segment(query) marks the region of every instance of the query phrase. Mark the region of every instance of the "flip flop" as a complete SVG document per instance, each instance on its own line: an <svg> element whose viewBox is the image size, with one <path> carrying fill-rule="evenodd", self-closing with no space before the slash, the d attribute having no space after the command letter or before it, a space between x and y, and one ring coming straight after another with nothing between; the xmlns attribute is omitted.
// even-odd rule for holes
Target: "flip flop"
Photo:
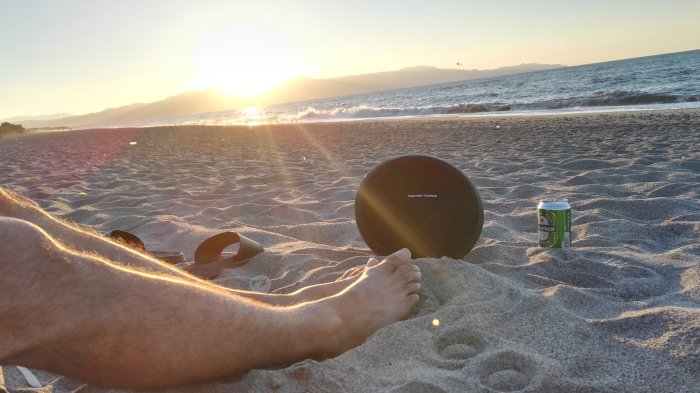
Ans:
<svg viewBox="0 0 700 393"><path fill-rule="evenodd" d="M265 249L258 243L234 232L222 232L203 241L197 248L194 255L194 263L190 265L183 267L184 270L196 276L203 278L210 279L218 276L221 270L227 268L232 268L243 265ZM237 253L223 253L224 248L239 242L239 248Z"/></svg>
<svg viewBox="0 0 700 393"><path fill-rule="evenodd" d="M183 270L198 277L208 279L214 278L219 275L222 269L238 267L246 263L264 250L260 244L246 237L233 232L226 231L215 235L203 241L197 248L194 255L194 262L184 266L178 266ZM179 264L185 261L183 252L153 251L147 250L143 242L136 236L128 232L120 230L110 231L109 237L119 240L135 250L147 253L170 264ZM223 253L224 248L239 243L238 253Z"/></svg>
<svg viewBox="0 0 700 393"><path fill-rule="evenodd" d="M113 230L107 236L133 249L147 254L170 264L174 265L185 262L184 253L177 251L173 252L171 251L147 250L142 240L135 235L123 230Z"/></svg>

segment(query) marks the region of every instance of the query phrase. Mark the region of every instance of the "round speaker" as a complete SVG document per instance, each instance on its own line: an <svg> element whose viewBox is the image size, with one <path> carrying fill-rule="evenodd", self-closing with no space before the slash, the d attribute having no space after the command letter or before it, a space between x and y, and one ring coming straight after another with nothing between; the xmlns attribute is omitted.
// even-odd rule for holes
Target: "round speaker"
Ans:
<svg viewBox="0 0 700 393"><path fill-rule="evenodd" d="M371 250L378 255L388 255L404 247L410 249L413 258L446 256L460 260L471 250L481 234L484 215L480 197L474 185L464 173L445 161L426 155L406 155L387 160L376 167L366 176L360 185L355 200L355 216L359 232Z"/></svg>

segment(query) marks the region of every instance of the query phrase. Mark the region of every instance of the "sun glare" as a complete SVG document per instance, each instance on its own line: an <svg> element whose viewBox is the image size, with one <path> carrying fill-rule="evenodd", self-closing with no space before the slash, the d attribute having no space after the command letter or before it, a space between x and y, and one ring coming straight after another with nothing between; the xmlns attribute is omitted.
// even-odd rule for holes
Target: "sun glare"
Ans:
<svg viewBox="0 0 700 393"><path fill-rule="evenodd" d="M269 32L249 27L222 28L209 34L200 45L195 56L195 75L192 84L195 88L213 87L221 89L233 95L240 96L251 96L262 92L294 76L302 74L304 70L299 55L292 50L291 46L278 37Z"/></svg>

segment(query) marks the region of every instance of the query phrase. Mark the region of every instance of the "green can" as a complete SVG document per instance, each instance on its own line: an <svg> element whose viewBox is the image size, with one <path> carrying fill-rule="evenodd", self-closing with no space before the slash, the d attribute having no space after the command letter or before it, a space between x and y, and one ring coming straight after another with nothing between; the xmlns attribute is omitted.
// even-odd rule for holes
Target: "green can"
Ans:
<svg viewBox="0 0 700 393"><path fill-rule="evenodd" d="M539 203L538 208L538 234L540 247L557 248L567 248L571 247L571 207L566 200L547 201L545 200Z"/></svg>

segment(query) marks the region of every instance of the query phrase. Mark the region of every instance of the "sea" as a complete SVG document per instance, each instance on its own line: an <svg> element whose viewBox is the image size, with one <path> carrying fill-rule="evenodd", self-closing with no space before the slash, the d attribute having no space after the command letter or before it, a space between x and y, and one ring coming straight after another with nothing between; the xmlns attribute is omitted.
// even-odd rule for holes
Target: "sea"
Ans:
<svg viewBox="0 0 700 393"><path fill-rule="evenodd" d="M197 124L214 125L346 121L387 118L508 115L569 113L581 112L700 108L700 50L613 61L532 72L362 94L219 112L157 120L138 126Z"/></svg>

